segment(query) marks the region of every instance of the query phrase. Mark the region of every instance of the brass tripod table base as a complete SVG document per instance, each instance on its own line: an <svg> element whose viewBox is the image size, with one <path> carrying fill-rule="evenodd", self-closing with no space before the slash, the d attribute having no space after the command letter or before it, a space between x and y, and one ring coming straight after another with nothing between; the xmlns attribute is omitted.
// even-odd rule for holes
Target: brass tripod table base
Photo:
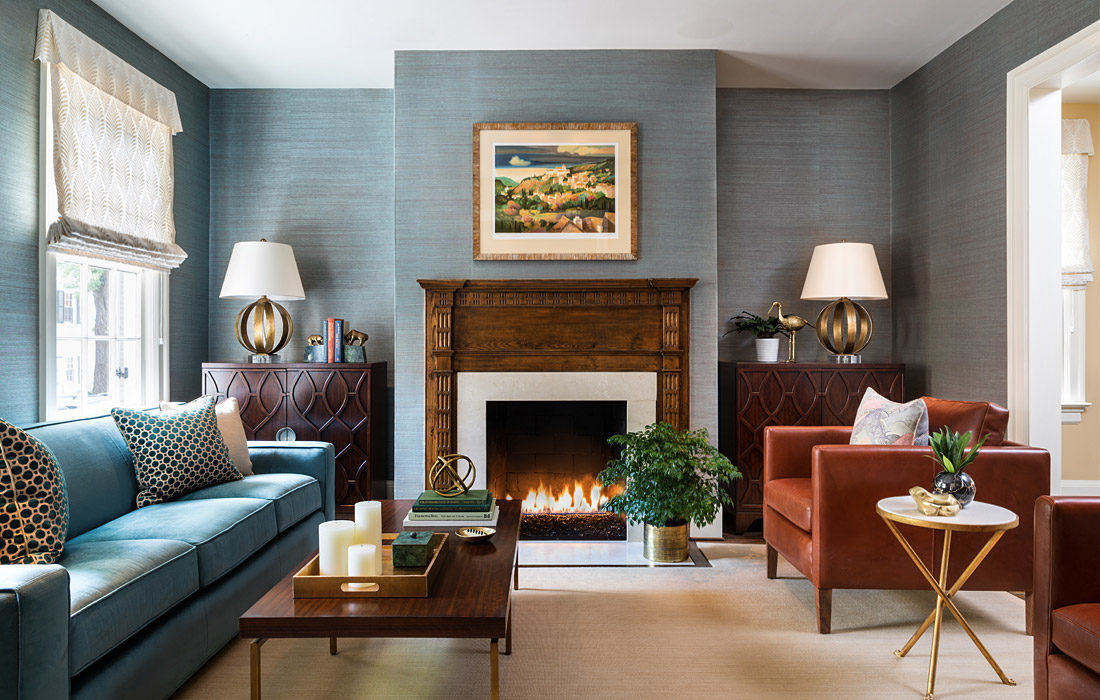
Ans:
<svg viewBox="0 0 1100 700"><path fill-rule="evenodd" d="M894 656L904 658L931 625L933 632L928 676L924 700L933 700L940 636L945 608L951 613L992 668L1004 685L1015 686L1016 681L1007 676L986 648L955 604L953 598L977 569L1006 531L1018 526L1018 517L1006 509L980 502L975 502L955 516L926 516L918 512L914 503L909 496L879 500L877 511L916 567L937 595L936 606L902 648L894 651ZM900 522L918 527L943 530L943 546L938 579L931 572L896 526ZM966 532L991 533L988 540L948 589L948 578L952 536L955 531Z"/></svg>

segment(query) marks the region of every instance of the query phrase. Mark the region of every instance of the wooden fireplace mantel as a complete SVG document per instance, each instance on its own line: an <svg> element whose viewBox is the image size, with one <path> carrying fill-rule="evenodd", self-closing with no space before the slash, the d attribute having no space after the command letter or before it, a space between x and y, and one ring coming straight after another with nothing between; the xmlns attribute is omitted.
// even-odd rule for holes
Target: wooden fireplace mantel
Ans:
<svg viewBox="0 0 1100 700"><path fill-rule="evenodd" d="M689 419L689 344L690 292L697 278L647 278L643 279L502 279L498 280L430 279L417 280L425 291L426 348L425 442L426 472L438 456L456 451L455 372L618 371L650 371L658 374L657 419L685 429Z"/></svg>

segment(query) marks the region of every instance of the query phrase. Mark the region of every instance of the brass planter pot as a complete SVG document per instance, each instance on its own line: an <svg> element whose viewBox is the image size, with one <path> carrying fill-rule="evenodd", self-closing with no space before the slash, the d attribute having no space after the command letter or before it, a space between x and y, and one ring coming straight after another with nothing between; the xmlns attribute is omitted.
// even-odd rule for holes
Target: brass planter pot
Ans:
<svg viewBox="0 0 1100 700"><path fill-rule="evenodd" d="M644 527L644 557L655 562L670 563L681 562L688 558L689 528L688 524L665 526L656 526L646 523Z"/></svg>

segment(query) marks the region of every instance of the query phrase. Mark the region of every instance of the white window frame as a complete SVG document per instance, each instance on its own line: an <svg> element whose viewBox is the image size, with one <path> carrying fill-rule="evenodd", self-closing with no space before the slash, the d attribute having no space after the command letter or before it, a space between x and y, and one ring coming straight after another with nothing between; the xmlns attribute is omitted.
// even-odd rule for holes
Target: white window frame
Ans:
<svg viewBox="0 0 1100 700"><path fill-rule="evenodd" d="M56 183L53 176L51 91L49 66L43 62L40 66L39 175L39 360L39 418L45 421L81 417L68 412L63 416L58 415L56 406L57 388L56 358L57 354L57 254L49 250L47 243L47 230L57 211ZM142 401L145 406L152 406L169 396L169 354L168 331L169 288L167 272L105 262L89 258L95 265L140 271L141 275L142 298L141 311L141 350Z"/></svg>

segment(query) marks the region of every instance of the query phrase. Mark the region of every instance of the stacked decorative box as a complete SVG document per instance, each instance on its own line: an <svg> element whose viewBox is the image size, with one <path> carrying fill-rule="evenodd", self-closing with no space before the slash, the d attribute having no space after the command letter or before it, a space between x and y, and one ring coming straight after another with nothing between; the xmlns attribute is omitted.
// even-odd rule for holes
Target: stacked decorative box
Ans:
<svg viewBox="0 0 1100 700"><path fill-rule="evenodd" d="M463 494L452 497L443 496L432 490L424 490L414 504L404 522L406 526L458 527L469 526L493 526L497 523L498 507L490 490L470 490Z"/></svg>

